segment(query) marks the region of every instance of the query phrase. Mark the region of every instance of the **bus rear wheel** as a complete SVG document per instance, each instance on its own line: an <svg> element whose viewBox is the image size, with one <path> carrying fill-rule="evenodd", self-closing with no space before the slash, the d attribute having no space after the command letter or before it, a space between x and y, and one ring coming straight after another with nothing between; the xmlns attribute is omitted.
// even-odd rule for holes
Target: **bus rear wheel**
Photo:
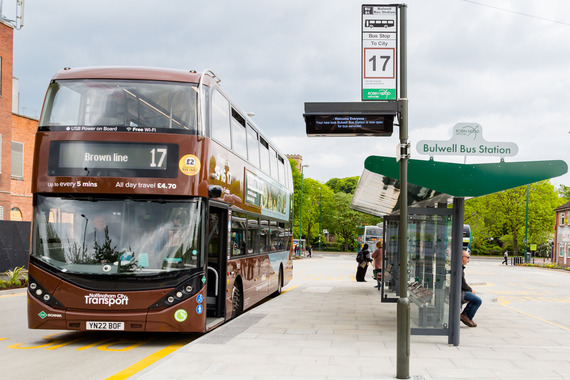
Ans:
<svg viewBox="0 0 570 380"><path fill-rule="evenodd" d="M232 318L234 318L240 315L243 310L243 302L242 293L238 285L234 284L232 292Z"/></svg>
<svg viewBox="0 0 570 380"><path fill-rule="evenodd" d="M277 290L271 295L274 297L275 297L281 294L282 290L283 276L283 271L282 266L279 271L278 284Z"/></svg>

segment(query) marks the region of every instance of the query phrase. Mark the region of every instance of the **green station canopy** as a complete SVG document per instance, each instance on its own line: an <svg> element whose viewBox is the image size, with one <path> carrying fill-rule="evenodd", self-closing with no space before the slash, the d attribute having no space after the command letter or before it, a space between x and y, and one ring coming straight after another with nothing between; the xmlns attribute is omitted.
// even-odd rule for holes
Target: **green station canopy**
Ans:
<svg viewBox="0 0 570 380"><path fill-rule="evenodd" d="M408 183L427 188L456 197L476 197L552 178L566 174L568 170L568 166L563 160L488 163L480 164L461 164L409 159L408 164ZM365 161L365 169L374 173L399 180L400 174L400 166L394 157L370 156Z"/></svg>
<svg viewBox="0 0 570 380"><path fill-rule="evenodd" d="M563 175L568 171L567 164L563 161L538 161L526 162L474 164L459 164L442 162L414 160L408 160L408 206L419 207L433 207L441 203L445 204L451 197L476 197ZM399 208L400 184L400 165L394 158L377 156L370 156L365 161L365 168L360 178L350 206L352 209L380 217L397 212Z"/></svg>

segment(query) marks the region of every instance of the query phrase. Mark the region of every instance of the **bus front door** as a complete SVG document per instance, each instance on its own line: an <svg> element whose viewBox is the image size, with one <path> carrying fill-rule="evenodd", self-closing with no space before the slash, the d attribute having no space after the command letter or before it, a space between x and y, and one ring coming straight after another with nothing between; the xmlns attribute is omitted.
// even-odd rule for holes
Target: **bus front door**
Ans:
<svg viewBox="0 0 570 380"><path fill-rule="evenodd" d="M207 331L225 320L225 296L227 241L228 209L223 207L217 207L210 205L208 214L206 244L207 256Z"/></svg>

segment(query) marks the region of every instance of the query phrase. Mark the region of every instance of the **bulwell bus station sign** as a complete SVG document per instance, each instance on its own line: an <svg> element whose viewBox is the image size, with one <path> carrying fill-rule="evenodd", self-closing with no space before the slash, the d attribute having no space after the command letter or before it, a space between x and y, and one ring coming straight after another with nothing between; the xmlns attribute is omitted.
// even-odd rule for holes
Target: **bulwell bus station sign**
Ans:
<svg viewBox="0 0 570 380"><path fill-rule="evenodd" d="M416 148L418 153L431 156L442 155L482 156L491 156L506 157L515 156L518 152L518 147L515 143L507 142L491 142L485 141L482 135L482 127L477 123L456 123L452 129L452 137L449 141L427 140L422 140L417 143Z"/></svg>

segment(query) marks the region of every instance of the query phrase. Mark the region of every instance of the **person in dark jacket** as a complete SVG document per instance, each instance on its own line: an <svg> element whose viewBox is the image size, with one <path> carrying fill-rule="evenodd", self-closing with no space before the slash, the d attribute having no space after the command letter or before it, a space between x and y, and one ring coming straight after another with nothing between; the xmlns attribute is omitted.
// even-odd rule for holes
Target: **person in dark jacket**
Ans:
<svg viewBox="0 0 570 380"><path fill-rule="evenodd" d="M372 260L370 257L370 253L368 249L368 244L364 244L361 251L357 255L357 261L358 263L356 275L356 282L366 282L365 277L368 265Z"/></svg>
<svg viewBox="0 0 570 380"><path fill-rule="evenodd" d="M466 266L470 259L470 255L467 251L463 251L462 262L462 293L463 299L467 304L466 306L460 315L460 320L465 324L470 327L477 327L477 324L473 320L476 313L482 302L481 298L477 296L471 287L467 283L465 279L465 275L464 271Z"/></svg>

